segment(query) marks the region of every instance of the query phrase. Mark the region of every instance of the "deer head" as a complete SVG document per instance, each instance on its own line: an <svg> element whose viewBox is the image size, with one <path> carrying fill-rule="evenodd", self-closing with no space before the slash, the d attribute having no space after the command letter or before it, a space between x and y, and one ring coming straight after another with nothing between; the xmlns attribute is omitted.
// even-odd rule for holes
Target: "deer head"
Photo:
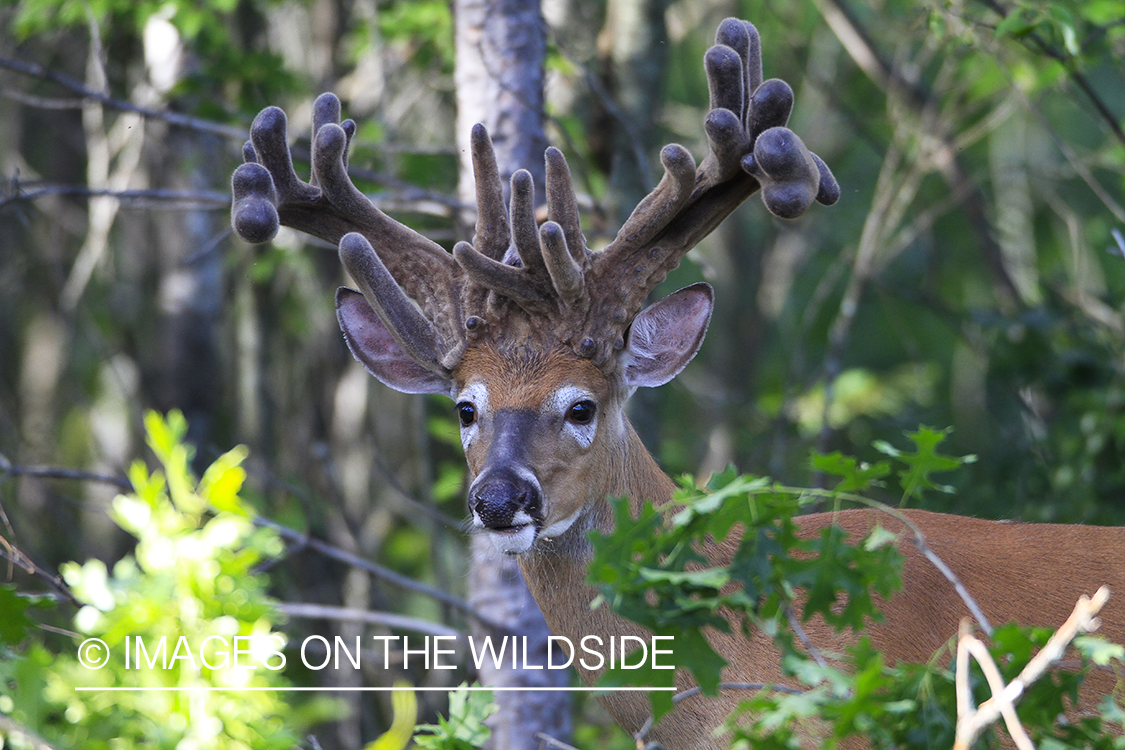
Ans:
<svg viewBox="0 0 1125 750"><path fill-rule="evenodd" d="M347 150L356 125L340 119L340 102L331 94L321 95L314 107L311 182L299 181L291 163L283 111L268 107L254 121L243 165L234 173L232 222L239 235L252 242L270 239L282 223L339 245L340 258L360 290L341 288L336 297L339 321L352 354L382 383L406 393L443 393L454 399L472 480L469 502L475 526L490 532L506 553L529 551L538 539L565 534L596 494L621 490L629 444L636 440L623 413L624 401L635 388L665 384L682 370L701 346L713 307L711 287L691 285L642 310L645 299L690 250L746 198L760 189L770 212L788 218L800 215L815 201L834 204L840 191L827 166L785 126L794 103L791 87L779 80L762 80L759 33L751 23L728 18L704 58L712 103L704 124L710 151L699 166L685 148L671 144L662 149L663 179L636 208L604 252L587 248L567 162L556 148L545 152L547 222L537 225L532 179L525 170L512 175L510 206L503 206L502 187L490 139L482 125L473 130L471 143L479 212L473 242L458 242L451 253L378 211L347 177Z"/></svg>

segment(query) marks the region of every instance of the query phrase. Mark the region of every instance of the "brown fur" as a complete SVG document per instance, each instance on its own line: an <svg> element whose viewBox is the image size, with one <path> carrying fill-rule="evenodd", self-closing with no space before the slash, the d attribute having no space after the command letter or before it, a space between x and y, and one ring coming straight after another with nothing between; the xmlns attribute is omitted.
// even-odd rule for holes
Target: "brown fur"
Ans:
<svg viewBox="0 0 1125 750"><path fill-rule="evenodd" d="M657 465L623 415L624 396L594 365L562 350L536 356L503 357L493 349L469 349L455 374L460 388L477 379L487 384L494 408L543 409L544 400L560 386L577 384L598 396L602 419L595 442L585 451L557 444L547 414L527 438L544 490L548 524L585 504L588 509L581 521L553 539L540 538L533 549L520 557L521 570L552 631L577 643L584 635L643 635L641 628L612 614L606 607L590 610L595 591L585 583L589 551L585 534L592 526L608 531L612 523L605 497L618 496L661 502L670 501L673 484ZM1125 592L1125 528L997 522L910 509L904 514L925 533L929 546L955 571L995 625L1012 619L1023 625L1058 626L1067 618L1077 598L1107 584L1113 592ZM959 621L970 614L947 580L916 548L908 531L895 518L870 509L799 517L802 533L809 534L834 521L858 540L878 523L898 535L905 560L902 590L884 605L885 622L871 625L867 633L889 662L927 660L956 634ZM726 747L710 733L746 695L733 690L717 699L690 697L657 724L647 736L670 750ZM785 683L778 664L778 656L769 639L714 634L712 641L729 662L723 680ZM648 697L642 693L614 693L602 701L625 731L636 732L649 716ZM1125 597L1117 596L1104 609L1102 633L1117 642L1125 641ZM841 651L848 641L814 618L806 628L811 641L826 652ZM1112 673L1093 674L1085 702L1092 705L1115 684ZM730 561L734 542L707 550L715 565ZM468 463L475 476L488 444L484 441L469 450ZM599 675L579 669L584 679L592 683ZM688 687L687 677L677 676L678 685Z"/></svg>

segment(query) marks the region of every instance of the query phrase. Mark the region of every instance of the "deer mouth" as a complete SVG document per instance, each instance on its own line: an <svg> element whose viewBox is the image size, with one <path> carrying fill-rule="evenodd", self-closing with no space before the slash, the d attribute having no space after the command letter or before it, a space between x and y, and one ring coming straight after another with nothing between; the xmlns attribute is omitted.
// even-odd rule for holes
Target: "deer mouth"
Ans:
<svg viewBox="0 0 1125 750"><path fill-rule="evenodd" d="M505 554L512 555L525 553L531 549L539 535L538 525L533 520L523 524L495 527L482 527L489 539L497 549Z"/></svg>

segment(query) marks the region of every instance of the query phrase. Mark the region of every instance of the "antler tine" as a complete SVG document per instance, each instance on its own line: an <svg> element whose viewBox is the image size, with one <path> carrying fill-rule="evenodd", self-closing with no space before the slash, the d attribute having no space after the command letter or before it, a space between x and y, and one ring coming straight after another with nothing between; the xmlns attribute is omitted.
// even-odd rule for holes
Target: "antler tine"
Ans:
<svg viewBox="0 0 1125 750"><path fill-rule="evenodd" d="M534 212L534 188L530 174L524 169L513 174L511 185L510 226L506 218L501 222L497 208L499 191L492 189L490 166L495 164L491 144L482 126L477 126L473 132L474 166L478 188L479 215L492 217L488 223L510 232L512 247L502 261L498 257L501 236L496 235L490 240L481 230L480 220L474 244L458 243L454 250L454 257L473 282L508 299L527 312L534 314L556 314L580 301L585 291L585 274L589 261L568 166L560 151L551 147L545 154L548 220L542 228L537 228ZM491 240L494 250L490 253L482 246Z"/></svg>
<svg viewBox="0 0 1125 750"><path fill-rule="evenodd" d="M677 144L668 144L662 150L660 156L665 172L660 182L654 190L639 202L622 226L614 240L606 249L607 257L612 257L621 251L617 248L646 244L659 232L667 226L668 218L678 215L693 195L697 180L695 160L687 150Z"/></svg>
<svg viewBox="0 0 1125 750"><path fill-rule="evenodd" d="M388 270L364 235L352 231L342 238L339 245L339 252L342 263L355 281L367 302L385 324L395 340L413 360L424 368L443 377L448 377L452 367L460 358L464 340L454 341L443 339L429 319L413 304Z"/></svg>
<svg viewBox="0 0 1125 750"><path fill-rule="evenodd" d="M308 184L297 178L287 140L287 117L279 107L266 108L256 117L251 129L251 141L243 150L248 162L237 169L232 178L233 193L232 224L238 235L250 242L265 242L274 236L281 224L337 244L351 231L363 235L385 269L418 304L441 333L442 340L452 347L463 336L458 291L461 276L459 267L441 246L394 220L375 207L351 181L347 173L347 153L356 126L350 119L340 123L340 102L336 96L328 92L317 98L313 108L312 176Z"/></svg>
<svg viewBox="0 0 1125 750"><path fill-rule="evenodd" d="M501 260L508 250L510 234L508 218L503 206L502 187L494 150L487 130L481 123L472 127L470 142L478 207L476 230L473 244L479 252L495 260Z"/></svg>
<svg viewBox="0 0 1125 750"><path fill-rule="evenodd" d="M754 92L763 84L763 71L760 36L755 26L749 22L734 18L726 18L716 30L715 45L727 47L736 52L739 58L745 61L745 65L740 65L738 71L743 77L742 91L746 94ZM744 99L741 108L737 109L728 106L727 109L744 116L747 112L747 104ZM711 106L712 110L722 105L716 101L716 92L713 86L711 92L712 97Z"/></svg>
<svg viewBox="0 0 1125 750"><path fill-rule="evenodd" d="M542 256L554 288L564 303L572 306L578 303L585 291L585 274L590 265L589 256L581 227L578 206L568 165L561 151L553 147L547 149L545 155L548 220L540 230Z"/></svg>
<svg viewBox="0 0 1125 750"><path fill-rule="evenodd" d="M511 184L510 218L513 244L522 266L530 272L535 273L541 269L545 270L539 243L538 225L535 213L534 190L534 181L529 171L521 169L513 174Z"/></svg>
<svg viewBox="0 0 1125 750"><path fill-rule="evenodd" d="M602 367L608 366L615 350L623 346L625 328L642 305L647 294L679 264L685 254L752 193L762 188L765 205L773 213L786 219L801 215L815 199L830 205L839 197L839 188L824 162L810 153L798 137L785 126L793 106L793 90L781 80L762 81L761 45L758 32L751 23L729 18L720 25L714 44L703 59L709 85L711 107L704 124L710 151L697 169L686 149L670 144L660 154L666 173L658 186L639 204L605 252L597 256L590 281L598 290L589 292L596 310L591 312L584 347Z"/></svg>

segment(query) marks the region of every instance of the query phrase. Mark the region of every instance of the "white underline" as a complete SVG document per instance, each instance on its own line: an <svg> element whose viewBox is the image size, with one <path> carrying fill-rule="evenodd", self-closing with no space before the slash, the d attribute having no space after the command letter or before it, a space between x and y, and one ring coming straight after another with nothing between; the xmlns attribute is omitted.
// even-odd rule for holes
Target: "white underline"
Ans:
<svg viewBox="0 0 1125 750"><path fill-rule="evenodd" d="M202 686L170 687L110 687L76 686L74 691L97 692L182 692L193 691L216 692L262 692L266 691L279 692L392 692L401 691L424 692L486 691L497 692L632 692L677 691L677 687L521 687L511 686L489 687L476 686L464 687L436 687L432 686L402 687L357 686L353 687L262 687L258 686L242 687Z"/></svg>

